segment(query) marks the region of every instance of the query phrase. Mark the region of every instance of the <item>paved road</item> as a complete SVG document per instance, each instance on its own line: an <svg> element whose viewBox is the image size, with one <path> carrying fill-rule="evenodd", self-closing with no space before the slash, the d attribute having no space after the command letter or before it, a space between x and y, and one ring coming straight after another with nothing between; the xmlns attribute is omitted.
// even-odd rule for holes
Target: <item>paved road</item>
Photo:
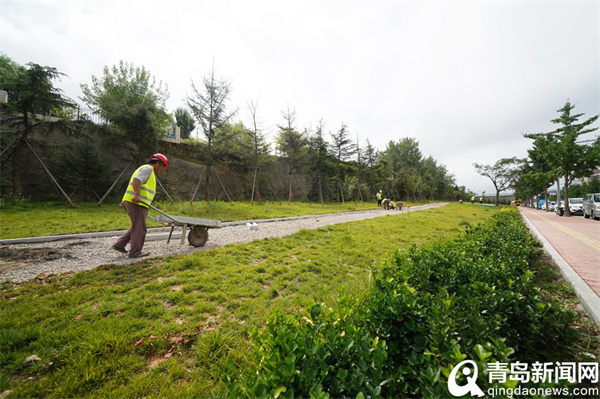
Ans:
<svg viewBox="0 0 600 399"><path fill-rule="evenodd" d="M581 216L561 217L554 213L530 208L520 207L521 212L531 229L543 243L545 249L553 258L561 269L562 273L573 285L584 306L595 320L600 324L600 221L586 219Z"/></svg>

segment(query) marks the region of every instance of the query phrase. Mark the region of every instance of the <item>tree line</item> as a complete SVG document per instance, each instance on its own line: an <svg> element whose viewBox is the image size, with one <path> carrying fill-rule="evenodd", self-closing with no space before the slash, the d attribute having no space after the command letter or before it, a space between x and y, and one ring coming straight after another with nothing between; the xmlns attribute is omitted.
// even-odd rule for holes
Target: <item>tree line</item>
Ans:
<svg viewBox="0 0 600 399"><path fill-rule="evenodd" d="M555 130L548 132L523 134L525 138L533 139L533 147L527 151L528 156L524 158L513 157L500 159L493 165L474 164L475 169L483 176L490 178L496 189L496 205L500 192L510 188L514 189L516 197L531 201L535 198L544 198L548 204L548 189L556 183L559 196L561 191L560 185L562 180L562 198L565 203L565 210L564 215L570 216L568 198L572 195L581 197L585 193L600 191L600 179L595 179L590 182L573 187L573 182L578 178L589 177L596 168L600 168L600 135L592 139L584 140L581 136L594 132L599 128L591 126L598 120L599 115L595 115L582 121L583 113L573 113L575 106L568 99L562 108L557 110L560 116L550 121L557 126Z"/></svg>
<svg viewBox="0 0 600 399"><path fill-rule="evenodd" d="M284 109L273 143L269 143L258 122L260 110L257 102L247 104L252 119L249 124L236 119L239 109L229 107L232 83L218 77L213 69L199 81L192 81L185 105L171 113L167 111L168 87L144 68L121 61L117 66L105 67L101 76L91 76L91 83L81 84L82 100L89 112L82 112L78 103L64 95L54 82L66 76L54 68L35 64L20 65L0 53L0 89L8 92L8 102L2 104L0 117L2 177L0 181L1 194L16 197L41 193L23 192L21 181L27 179L33 166L27 160L33 153L56 189L81 193L89 201L92 191L98 198L119 174L116 159L125 164L146 162L148 154L160 151L169 156L201 165L201 174L191 199L195 199L201 186L205 202L217 198L217 187L237 183L237 198L253 201L273 199L292 201L299 199L314 202L370 201L380 189L388 197L398 200L446 199L453 200L471 195L464 186L457 186L453 175L434 159L423 155L415 138L408 137L389 142L384 150L378 150L367 140L363 143L351 133L350 127L344 123L334 131L326 131L324 120L316 121L315 127L297 127L295 108ZM173 123L180 127L184 143L176 147L169 146L161 140ZM204 136L200 139L190 138L195 128Z"/></svg>

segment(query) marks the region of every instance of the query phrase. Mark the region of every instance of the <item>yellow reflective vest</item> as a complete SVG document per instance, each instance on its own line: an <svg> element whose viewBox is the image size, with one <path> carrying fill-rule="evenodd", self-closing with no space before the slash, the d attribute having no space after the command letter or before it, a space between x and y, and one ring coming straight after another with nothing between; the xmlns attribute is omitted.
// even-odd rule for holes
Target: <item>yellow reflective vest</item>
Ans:
<svg viewBox="0 0 600 399"><path fill-rule="evenodd" d="M141 166L133 173L128 185L127 189L123 197L122 201L132 202L134 196L133 179L137 176L138 172L144 168L148 168L152 169L150 176L147 182L141 185L140 191L140 195L141 201L151 204L155 195L156 191L156 179L154 169L151 165L146 164ZM141 203L137 204L138 205L148 208L148 206Z"/></svg>

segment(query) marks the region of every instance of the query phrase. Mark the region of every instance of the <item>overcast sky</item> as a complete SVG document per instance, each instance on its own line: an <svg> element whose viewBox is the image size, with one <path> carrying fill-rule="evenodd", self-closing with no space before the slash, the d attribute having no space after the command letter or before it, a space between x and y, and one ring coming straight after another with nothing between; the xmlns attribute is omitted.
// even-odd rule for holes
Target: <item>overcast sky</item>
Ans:
<svg viewBox="0 0 600 399"><path fill-rule="evenodd" d="M352 136L383 151L388 143L407 137L416 138L424 156L432 156L455 176L456 182L478 193L494 193L492 182L474 172L473 162L492 164L502 157L524 156L532 141L523 137L523 133L548 132L558 127L550 122L568 99L586 119L600 112L600 1L234 1L50 1L0 0L0 51L19 64L33 63L54 67L69 76L56 84L70 97L79 101L81 84L90 84L92 76L101 77L103 67L116 65L122 60L147 69L156 79L168 85L170 96L166 106L170 112L185 104L186 95L191 95L191 81L200 83L213 67L217 76L232 83L231 109L239 107L237 119L251 126L247 103L258 102L258 118L271 143L283 121L282 110L295 109L299 132L324 120L326 132L336 132L344 122Z"/></svg>

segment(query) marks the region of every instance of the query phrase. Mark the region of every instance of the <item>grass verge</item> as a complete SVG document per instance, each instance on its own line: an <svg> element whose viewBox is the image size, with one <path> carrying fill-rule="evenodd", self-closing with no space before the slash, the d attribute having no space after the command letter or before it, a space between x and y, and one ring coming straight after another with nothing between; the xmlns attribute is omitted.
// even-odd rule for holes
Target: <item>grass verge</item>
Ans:
<svg viewBox="0 0 600 399"><path fill-rule="evenodd" d="M94 270L52 280L46 283L2 284L0 307L0 392L12 390L11 397L210 397L226 395L227 387L222 378L233 364L240 369L248 368L252 359L248 338L250 330L265 323L267 314L276 311L291 313L304 311L308 305L316 302L334 305L340 293L361 296L370 285L371 271L376 270L397 251L404 251L415 245L441 241L460 235L467 228L490 219L496 208L453 204L441 208L301 231L288 237L227 246L216 250L199 252L192 255L150 259L131 265L107 265ZM594 338L594 327L586 324L588 341L579 344L590 352L598 354L598 340ZM556 286L549 271L544 280L550 296ZM575 303L567 288L559 290L563 300Z"/></svg>
<svg viewBox="0 0 600 399"><path fill-rule="evenodd" d="M0 311L0 391L13 390L15 396L42 397L90 396L131 397L153 396L174 397L201 397L221 395L226 388L222 378L225 365L233 361L243 368L249 358L247 336L250 329L263 323L271 310L300 311L309 301L332 302L340 292L351 294L361 292L368 286L371 269L378 268L384 258L395 250L406 250L412 245L450 238L462 232L466 227L486 219L494 212L493 208L450 205L441 208L301 231L288 237L227 246L216 250L168 258L156 258L125 266L109 265L40 285L33 282L14 286L3 284ZM39 361L26 361L32 355L39 357Z"/></svg>

